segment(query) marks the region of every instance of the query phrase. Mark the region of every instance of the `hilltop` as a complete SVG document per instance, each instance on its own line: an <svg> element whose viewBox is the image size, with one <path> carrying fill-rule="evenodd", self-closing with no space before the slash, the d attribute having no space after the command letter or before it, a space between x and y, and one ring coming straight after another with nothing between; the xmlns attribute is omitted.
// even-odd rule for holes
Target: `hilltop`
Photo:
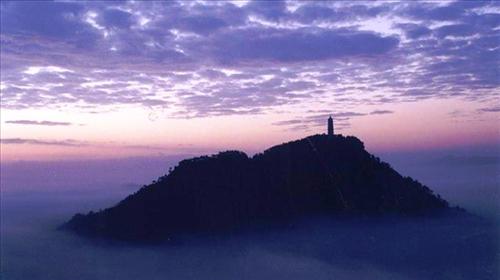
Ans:
<svg viewBox="0 0 500 280"><path fill-rule="evenodd" d="M448 203L425 186L409 177L403 177L386 163L366 151L362 142L357 137L337 135L315 135L306 138L275 146L252 157L238 151L228 151L209 156L203 156L181 161L173 170L123 200L114 206L100 211L86 214L77 214L62 227L84 235L125 240L160 240L175 234L190 232L225 230L247 225L289 222L302 217L317 215L332 215L343 213L358 215L392 213L411 215L429 215L449 208Z"/></svg>

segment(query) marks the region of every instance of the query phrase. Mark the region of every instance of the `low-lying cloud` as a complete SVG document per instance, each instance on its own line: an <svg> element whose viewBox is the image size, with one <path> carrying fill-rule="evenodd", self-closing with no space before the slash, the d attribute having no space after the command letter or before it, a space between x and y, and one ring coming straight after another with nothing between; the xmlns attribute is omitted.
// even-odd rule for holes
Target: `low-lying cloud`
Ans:
<svg viewBox="0 0 500 280"><path fill-rule="evenodd" d="M2 138L1 140L0 138L0 143L4 144L15 145L29 144L30 145L46 145L53 146L74 147L80 147L91 146L90 142L84 141L80 141L71 139L59 140L45 140L37 139L17 138Z"/></svg>
<svg viewBox="0 0 500 280"><path fill-rule="evenodd" d="M31 125L48 126L69 126L73 125L73 123L67 122L46 121L45 121L25 120L10 120L5 122L5 123L10 124Z"/></svg>
<svg viewBox="0 0 500 280"><path fill-rule="evenodd" d="M327 110L309 110L308 112L309 114L303 117L294 119L280 121L272 123L272 125L279 126L284 126L289 127L290 130L303 130L318 127L324 126L327 118L331 116L334 120L335 128L344 128L349 127L349 120L356 117L361 117L371 115L376 115L391 114L395 112L388 110L375 110L368 113L355 112L351 111L337 112L330 112Z"/></svg>

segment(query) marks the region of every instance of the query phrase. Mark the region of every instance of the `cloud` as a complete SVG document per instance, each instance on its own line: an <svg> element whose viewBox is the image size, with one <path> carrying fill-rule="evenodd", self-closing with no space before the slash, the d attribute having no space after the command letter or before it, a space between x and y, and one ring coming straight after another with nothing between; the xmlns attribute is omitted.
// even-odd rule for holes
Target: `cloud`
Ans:
<svg viewBox="0 0 500 280"><path fill-rule="evenodd" d="M370 114L376 114L379 112L383 112L378 114L393 112L391 111L381 110L377 110L372 112L368 114L364 113L348 111L340 112L332 112L328 110L308 110L309 115L306 115L301 118L280 121L272 123L272 125L279 126L283 126L288 127L289 130L308 130L314 128L325 126L327 121L328 117L332 116L334 120L334 125L336 129L341 129L346 128L350 126L349 120L354 117L366 116Z"/></svg>
<svg viewBox="0 0 500 280"><path fill-rule="evenodd" d="M488 107L479 109L480 112L500 112L500 106L496 107Z"/></svg>
<svg viewBox="0 0 500 280"><path fill-rule="evenodd" d="M430 20L439 21L448 21L459 20L465 16L472 9L480 7L489 5L489 1L455 1L457 2L452 2L447 5L433 5L429 3L413 3L407 6L404 10L403 14L410 17L414 19Z"/></svg>
<svg viewBox="0 0 500 280"><path fill-rule="evenodd" d="M410 24L404 23L406 24L401 24L397 26L402 29L405 33L405 35L411 39L417 39L431 34L432 30L426 26L415 24Z"/></svg>
<svg viewBox="0 0 500 280"><path fill-rule="evenodd" d="M441 38L443 38L449 36L463 37L468 36L474 35L477 31L477 30L474 26L467 24L453 24L451 25L447 25L440 27L435 30L436 35Z"/></svg>
<svg viewBox="0 0 500 280"><path fill-rule="evenodd" d="M215 39L213 53L216 58L223 63L234 62L243 63L249 61L295 62L325 60L356 56L368 56L379 55L387 52L398 46L399 40L395 37L384 37L374 33L339 30L313 29L301 29L290 31L275 29L268 29L264 32L260 29L249 29L244 31L230 32L221 35Z"/></svg>
<svg viewBox="0 0 500 280"><path fill-rule="evenodd" d="M137 150L157 152L170 150L196 152L202 151L204 149L196 148L189 144L181 144L169 147L165 146L149 145L134 144L111 141L103 142L89 141L85 141L73 139L65 139L61 140L47 139L23 138L1 138L0 143L4 145L25 145L48 146L70 147L75 148L85 148L118 149Z"/></svg>
<svg viewBox="0 0 500 280"><path fill-rule="evenodd" d="M90 143L85 141L80 141L71 139L61 140L45 140L35 139L15 138L2 138L4 139L0 139L0 143L4 144L15 145L22 144L52 146L75 147L79 147L90 146Z"/></svg>
<svg viewBox="0 0 500 280"><path fill-rule="evenodd" d="M100 19L103 26L114 28L127 28L131 26L134 22L132 16L132 14L128 12L116 9L110 8L112 9L108 9L104 10L102 14Z"/></svg>
<svg viewBox="0 0 500 280"><path fill-rule="evenodd" d="M224 27L228 24L223 20L216 17L206 16L189 16L184 18L177 23L179 28L183 30L190 31L195 33L207 35L208 34Z"/></svg>
<svg viewBox="0 0 500 280"><path fill-rule="evenodd" d="M297 119L292 119L294 120L290 120L280 121L272 123L272 125L281 126L293 125L297 124L301 124L303 121L304 120Z"/></svg>
<svg viewBox="0 0 500 280"><path fill-rule="evenodd" d="M375 110L368 113L355 112L351 111L335 112L330 111L332 110L308 110L306 115L301 118L298 118L280 121L272 123L272 125L277 126L284 126L291 130L307 130L319 127L326 126L326 122L328 117L332 116L334 121L334 125L336 129L338 128L342 129L350 126L349 120L355 117L359 117L371 115L390 114L395 112L388 110Z"/></svg>
<svg viewBox="0 0 500 280"><path fill-rule="evenodd" d="M377 17L391 10L390 6L383 4L374 6L368 5L364 5L355 3L351 5L345 5L337 6L327 2L321 3L314 2L302 5L290 15L290 18L298 18L299 21L303 23L324 22L351 22L355 20L360 20Z"/></svg>
<svg viewBox="0 0 500 280"><path fill-rule="evenodd" d="M458 98L471 102L491 100L500 86L496 58L500 55L498 28L500 16L492 2L409 3L321 2L252 1L244 5L226 2L88 2L1 2L1 88L2 108L13 109L42 108L62 108L93 111L140 107L155 110L169 109L169 117L199 117L242 114L261 114L300 104L307 106L317 100L326 100L320 109L350 108L362 104L378 106L434 98Z"/></svg>
<svg viewBox="0 0 500 280"><path fill-rule="evenodd" d="M332 114L334 118L338 119L354 117L359 116L364 116L367 114L363 113L356 112L352 112L346 111L348 112L342 112L334 113Z"/></svg>
<svg viewBox="0 0 500 280"><path fill-rule="evenodd" d="M26 2L6 1L1 3L2 20L1 18L2 34L11 34L24 35L45 36L56 39L70 40L76 45L83 47L89 47L98 39L99 34L84 22L80 19L86 8L79 3L73 2L34 1Z"/></svg>
<svg viewBox="0 0 500 280"><path fill-rule="evenodd" d="M250 14L256 15L261 17L265 19L274 21L279 20L287 16L289 13L287 10L287 6L285 1L281 0L271 1L265 1L267 2L262 1L254 0L245 6L245 9L249 11Z"/></svg>
<svg viewBox="0 0 500 280"><path fill-rule="evenodd" d="M373 115L388 114L390 114L395 113L393 111L389 110L375 110L373 111L368 114Z"/></svg>
<svg viewBox="0 0 500 280"><path fill-rule="evenodd" d="M47 121L43 121L25 120L9 120L11 121L7 121L4 123L12 124L31 125L50 126L69 126L73 125L72 123L68 122L61 122Z"/></svg>

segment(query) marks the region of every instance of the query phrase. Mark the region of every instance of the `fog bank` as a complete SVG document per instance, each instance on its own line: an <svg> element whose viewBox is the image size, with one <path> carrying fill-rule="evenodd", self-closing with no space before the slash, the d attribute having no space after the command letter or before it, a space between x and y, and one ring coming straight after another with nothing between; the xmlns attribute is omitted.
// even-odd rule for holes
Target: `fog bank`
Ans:
<svg viewBox="0 0 500 280"><path fill-rule="evenodd" d="M303 221L290 228L258 230L214 236L192 236L158 245L136 245L90 240L65 232L57 231L56 227L69 218L73 213L108 206L118 201L120 194L103 197L90 193L54 195L48 193L28 195L2 195L1 237L2 279L167 279L388 279L498 279L498 228L486 223L478 223L468 218L417 219L400 217L345 219L319 219Z"/></svg>
<svg viewBox="0 0 500 280"><path fill-rule="evenodd" d="M86 212L111 206L139 188L167 172L180 158L135 158L120 160L75 162L23 162L2 164L0 205L1 209L1 273L2 279L177 279L494 279L500 278L498 263L500 254L498 224L479 223L469 218L415 219L390 218L345 220L331 220L319 219L301 222L292 228L229 234L222 236L194 236L159 245L143 246L91 241L66 232L56 231L57 227L77 212ZM488 221L499 221L498 194L498 157L472 154L388 154L380 155L381 159L387 161L401 174L411 176L425 184L453 204L465 207L469 212L481 215Z"/></svg>

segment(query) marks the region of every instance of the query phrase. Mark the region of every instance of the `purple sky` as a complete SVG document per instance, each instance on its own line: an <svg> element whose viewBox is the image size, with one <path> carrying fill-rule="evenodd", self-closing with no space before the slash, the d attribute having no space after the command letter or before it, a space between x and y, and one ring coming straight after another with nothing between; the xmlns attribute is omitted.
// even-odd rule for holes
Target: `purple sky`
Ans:
<svg viewBox="0 0 500 280"><path fill-rule="evenodd" d="M256 152L272 144L324 131L325 118L332 113L338 133L358 135L373 150L426 149L448 146L496 144L499 138L499 81L500 4L488 1L379 2L207 1L169 2L27 2L1 1L1 96L2 160L132 156L208 152L231 147Z"/></svg>

